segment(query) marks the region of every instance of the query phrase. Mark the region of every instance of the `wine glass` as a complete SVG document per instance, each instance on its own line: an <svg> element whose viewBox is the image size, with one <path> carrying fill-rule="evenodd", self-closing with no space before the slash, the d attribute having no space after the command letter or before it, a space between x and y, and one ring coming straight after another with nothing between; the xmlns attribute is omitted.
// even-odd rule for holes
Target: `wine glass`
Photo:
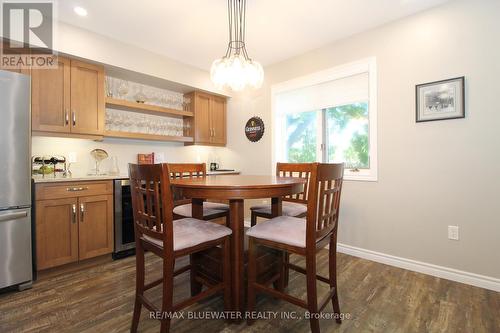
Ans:
<svg viewBox="0 0 500 333"><path fill-rule="evenodd" d="M118 93L120 99L126 99L126 97L130 90L128 81L123 80L119 80Z"/></svg>

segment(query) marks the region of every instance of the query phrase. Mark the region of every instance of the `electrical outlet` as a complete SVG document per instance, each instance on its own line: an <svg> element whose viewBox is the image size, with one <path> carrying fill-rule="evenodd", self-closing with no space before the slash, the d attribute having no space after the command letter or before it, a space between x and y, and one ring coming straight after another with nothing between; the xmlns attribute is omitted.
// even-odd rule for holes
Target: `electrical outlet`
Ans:
<svg viewBox="0 0 500 333"><path fill-rule="evenodd" d="M448 226L448 239L453 240L459 240L459 227L457 226Z"/></svg>

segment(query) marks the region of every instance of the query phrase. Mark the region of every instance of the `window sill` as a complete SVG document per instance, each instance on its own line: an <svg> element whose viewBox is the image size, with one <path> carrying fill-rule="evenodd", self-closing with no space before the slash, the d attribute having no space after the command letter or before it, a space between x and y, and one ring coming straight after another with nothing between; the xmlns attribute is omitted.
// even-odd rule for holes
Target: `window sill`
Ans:
<svg viewBox="0 0 500 333"><path fill-rule="evenodd" d="M360 174L355 175L351 174L348 175L344 174L344 181L355 181L372 182L376 182L378 181L378 177L376 175Z"/></svg>

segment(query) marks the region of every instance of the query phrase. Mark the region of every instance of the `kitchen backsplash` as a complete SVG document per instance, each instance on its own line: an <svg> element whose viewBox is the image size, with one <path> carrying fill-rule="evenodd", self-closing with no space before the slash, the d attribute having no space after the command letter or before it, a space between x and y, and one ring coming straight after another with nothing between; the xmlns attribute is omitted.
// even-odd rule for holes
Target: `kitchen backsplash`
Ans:
<svg viewBox="0 0 500 333"><path fill-rule="evenodd" d="M222 157L228 148L222 147L192 146L185 146L181 143L166 143L117 139L106 139L102 142L96 142L91 140L47 137L37 137L32 137L32 155L61 155L68 157L71 152L76 153L76 158L77 162L71 165L71 170L74 176L79 176L86 175L94 167L90 152L94 149L98 148L106 150L110 157L116 156L118 160L118 164L121 174L127 174L128 163L137 163L137 154L154 152L157 156L164 157L165 162L184 163L182 162L193 163L207 163L215 158L222 168L233 167L230 165L225 165ZM111 159L109 158L101 164L101 170L108 171L111 166Z"/></svg>

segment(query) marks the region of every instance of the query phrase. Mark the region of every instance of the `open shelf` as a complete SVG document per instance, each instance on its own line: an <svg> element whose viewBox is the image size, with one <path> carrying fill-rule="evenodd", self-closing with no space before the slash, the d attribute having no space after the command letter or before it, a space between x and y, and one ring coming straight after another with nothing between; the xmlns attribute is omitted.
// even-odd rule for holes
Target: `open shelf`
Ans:
<svg viewBox="0 0 500 333"><path fill-rule="evenodd" d="M167 142L194 142L193 137L179 136L167 136L150 134L138 133L127 132L109 131L104 132L104 137L117 138L139 139L140 140L160 141Z"/></svg>
<svg viewBox="0 0 500 333"><path fill-rule="evenodd" d="M106 100L106 106L119 109L145 113L152 114L171 116L176 116L193 117L193 112L173 109L142 103L133 102L131 101L118 99L107 97Z"/></svg>

